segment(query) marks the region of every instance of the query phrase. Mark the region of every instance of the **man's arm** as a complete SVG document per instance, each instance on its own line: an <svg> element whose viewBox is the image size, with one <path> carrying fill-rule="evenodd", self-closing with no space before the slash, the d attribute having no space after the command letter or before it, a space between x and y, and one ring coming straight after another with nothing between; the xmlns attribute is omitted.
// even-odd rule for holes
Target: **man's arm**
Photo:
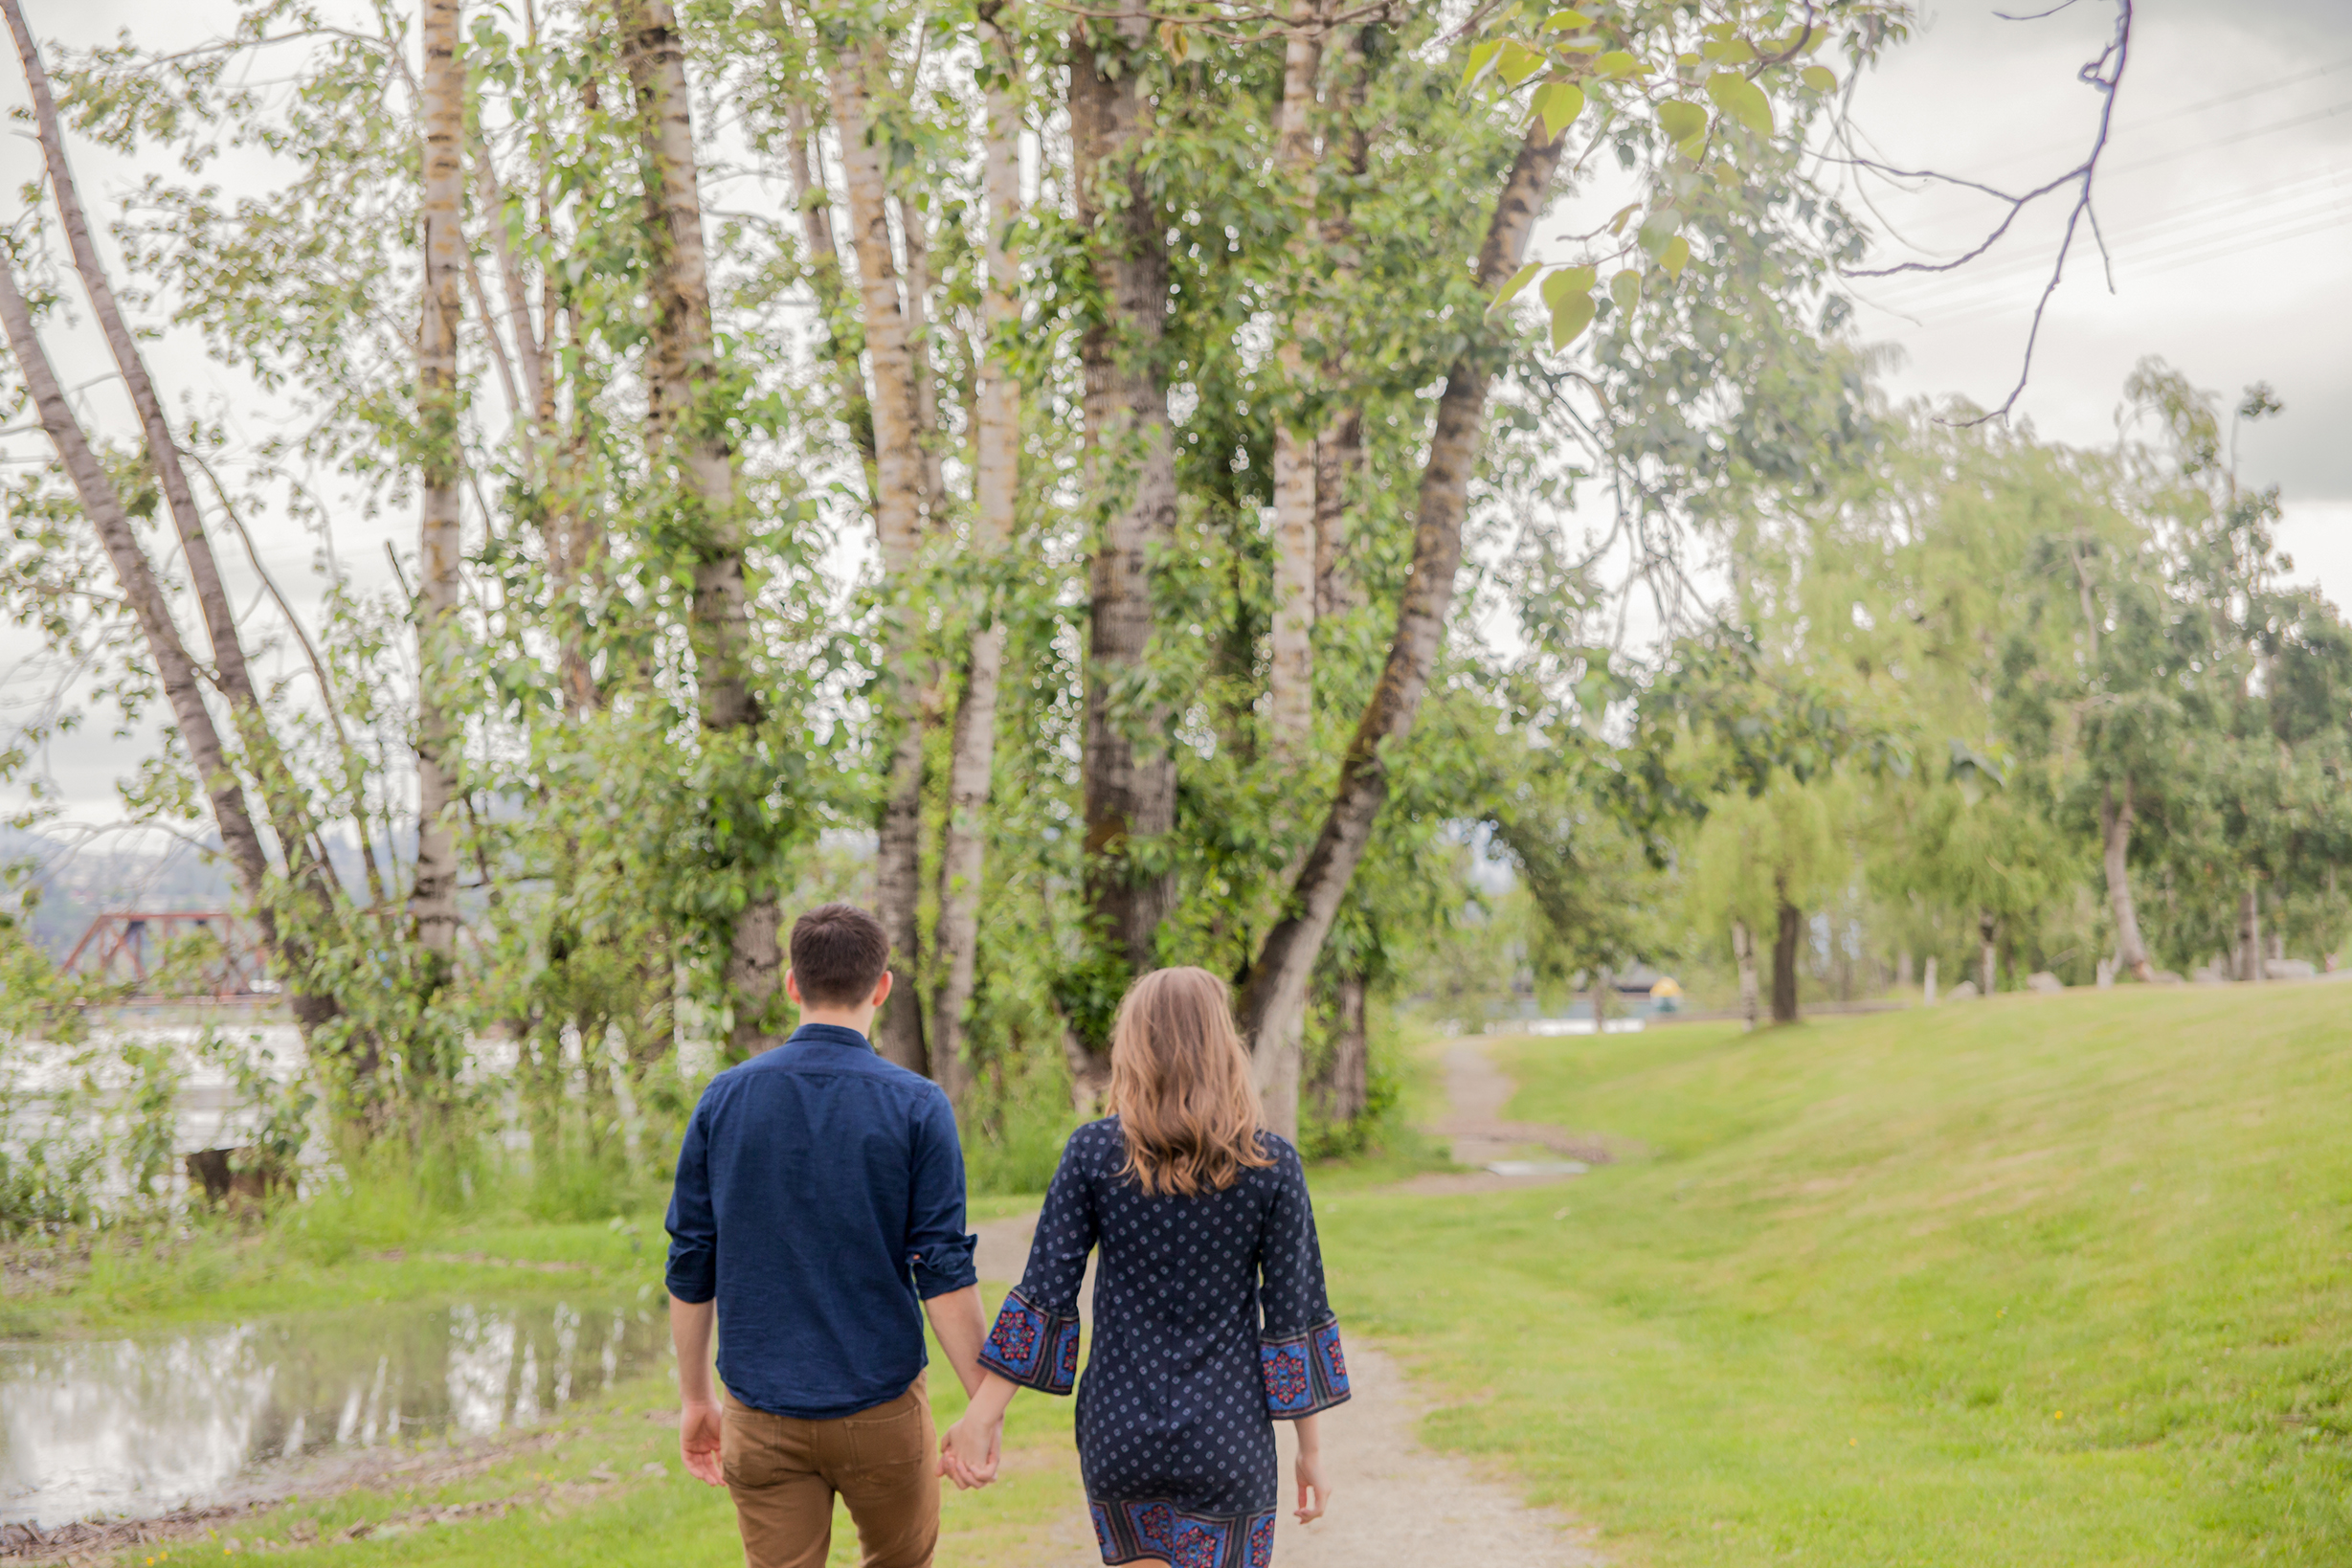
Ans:
<svg viewBox="0 0 2352 1568"><path fill-rule="evenodd" d="M665 1271L680 1388L680 1435L682 1457L689 1473L711 1485L724 1484L721 1467L722 1414L713 1390L711 1349L715 1319L717 1231L715 1205L709 1186L707 1137L703 1109L698 1105L683 1139L665 1227L672 1238Z"/></svg>
<svg viewBox="0 0 2352 1568"><path fill-rule="evenodd" d="M723 1413L715 1396L712 1374L711 1348L716 1300L689 1303L671 1296L668 1308L678 1371L681 1407L680 1435L682 1457L689 1473L710 1485L724 1485L721 1459Z"/></svg>
<svg viewBox="0 0 2352 1568"><path fill-rule="evenodd" d="M923 1303L932 1330L968 1397L976 1392L982 1382L982 1371L978 1358L985 1333L983 1310L977 1284L929 1298Z"/></svg>

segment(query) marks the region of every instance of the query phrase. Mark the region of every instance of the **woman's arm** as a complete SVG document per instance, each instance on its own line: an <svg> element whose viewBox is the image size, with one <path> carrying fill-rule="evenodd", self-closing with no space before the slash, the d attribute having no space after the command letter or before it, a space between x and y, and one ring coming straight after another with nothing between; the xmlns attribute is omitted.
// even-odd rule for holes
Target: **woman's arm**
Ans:
<svg viewBox="0 0 2352 1568"><path fill-rule="evenodd" d="M1298 1493L1297 1518L1303 1524L1322 1516L1332 1494L1320 1461L1319 1413L1297 1418L1292 1423L1297 1440L1296 1475Z"/></svg>

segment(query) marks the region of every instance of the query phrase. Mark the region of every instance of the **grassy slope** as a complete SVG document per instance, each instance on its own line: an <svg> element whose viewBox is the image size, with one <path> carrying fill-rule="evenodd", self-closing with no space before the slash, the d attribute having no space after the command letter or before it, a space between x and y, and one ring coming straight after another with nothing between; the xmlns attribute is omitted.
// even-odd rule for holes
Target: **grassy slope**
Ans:
<svg viewBox="0 0 2352 1568"><path fill-rule="evenodd" d="M2352 1560L2352 989L2314 986L2271 991L2128 989L1828 1022L1752 1037L1700 1024L1629 1037L1511 1042L1498 1055L1523 1086L1511 1114L1639 1141L1647 1152L1568 1185L1454 1199L1335 1195L1324 1201L1324 1234L1342 1316L1389 1338L1451 1400L1428 1429L1445 1445L1506 1457L1537 1493L1604 1527L1620 1560L1671 1564L2332 1563Z"/></svg>

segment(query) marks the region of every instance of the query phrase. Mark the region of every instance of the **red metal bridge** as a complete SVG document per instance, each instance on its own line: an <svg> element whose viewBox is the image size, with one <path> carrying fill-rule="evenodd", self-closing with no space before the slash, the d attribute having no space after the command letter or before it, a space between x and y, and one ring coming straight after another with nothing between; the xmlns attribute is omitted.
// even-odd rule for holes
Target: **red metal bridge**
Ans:
<svg viewBox="0 0 2352 1568"><path fill-rule="evenodd" d="M221 1001L274 995L276 988L265 978L258 948L244 923L229 910L113 911L96 917L64 962L63 969L109 987L121 987L129 997L208 997ZM207 935L214 940L204 945L193 940Z"/></svg>

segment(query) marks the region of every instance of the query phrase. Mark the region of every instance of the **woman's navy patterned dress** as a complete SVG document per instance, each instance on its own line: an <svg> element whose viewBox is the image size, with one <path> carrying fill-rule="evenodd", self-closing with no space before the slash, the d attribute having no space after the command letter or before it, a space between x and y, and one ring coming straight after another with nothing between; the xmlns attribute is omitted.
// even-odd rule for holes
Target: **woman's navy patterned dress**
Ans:
<svg viewBox="0 0 2352 1568"><path fill-rule="evenodd" d="M1079 1367L1078 1296L1090 1248L1102 1248L1088 1359L1076 1405L1076 1439L1094 1526L1106 1564L1158 1557L1181 1568L1263 1568L1270 1561L1280 1478L1271 1421L1305 1416L1345 1400L1349 1388L1336 1323L1328 1304L1309 1194L1296 1150L1276 1135L1260 1134L1270 1167L1245 1168L1228 1189L1193 1196L1149 1196L1120 1170L1127 1156L1116 1117L1083 1126L1070 1139L1042 1208L1022 1283L1006 1300L980 1359L1006 1378L1050 1393L1070 1393Z"/></svg>

